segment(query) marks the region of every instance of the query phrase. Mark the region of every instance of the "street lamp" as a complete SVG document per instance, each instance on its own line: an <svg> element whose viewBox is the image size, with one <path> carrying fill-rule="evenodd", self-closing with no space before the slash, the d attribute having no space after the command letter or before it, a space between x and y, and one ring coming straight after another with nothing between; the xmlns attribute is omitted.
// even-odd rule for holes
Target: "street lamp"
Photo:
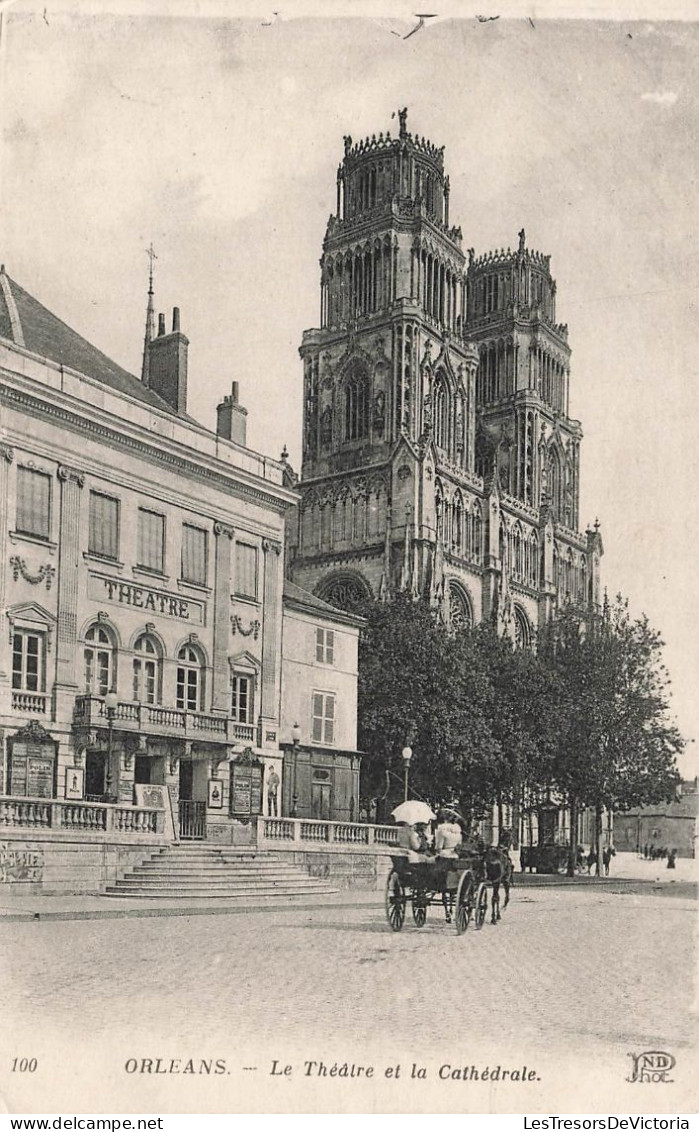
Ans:
<svg viewBox="0 0 699 1132"><path fill-rule="evenodd" d="M291 730L293 746L293 767L292 796L291 817L295 818L297 815L297 806L298 802L297 789L297 757L301 736L301 730L297 721L293 726Z"/></svg>
<svg viewBox="0 0 699 1132"><path fill-rule="evenodd" d="M113 725L118 705L118 696L114 691L110 691L105 696L104 703L108 724L108 741L107 764L105 784L105 790L107 798L111 801L112 779L112 759L113 737Z"/></svg>
<svg viewBox="0 0 699 1132"><path fill-rule="evenodd" d="M401 754L404 761L404 801L408 801L408 785L410 761L413 753L411 747L406 745L402 750Z"/></svg>

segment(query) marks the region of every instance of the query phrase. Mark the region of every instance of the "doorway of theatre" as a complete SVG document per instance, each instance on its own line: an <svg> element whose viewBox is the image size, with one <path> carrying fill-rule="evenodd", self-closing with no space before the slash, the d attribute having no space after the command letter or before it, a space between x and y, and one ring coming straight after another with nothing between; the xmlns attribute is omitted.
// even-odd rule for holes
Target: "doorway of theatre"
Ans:
<svg viewBox="0 0 699 1132"><path fill-rule="evenodd" d="M89 802L104 802L107 797L107 752L104 750L87 748L85 764L85 800Z"/></svg>
<svg viewBox="0 0 699 1132"><path fill-rule="evenodd" d="M182 840L203 840L206 836L206 802L205 797L207 768L204 763L193 760L181 759L179 766L179 835Z"/></svg>

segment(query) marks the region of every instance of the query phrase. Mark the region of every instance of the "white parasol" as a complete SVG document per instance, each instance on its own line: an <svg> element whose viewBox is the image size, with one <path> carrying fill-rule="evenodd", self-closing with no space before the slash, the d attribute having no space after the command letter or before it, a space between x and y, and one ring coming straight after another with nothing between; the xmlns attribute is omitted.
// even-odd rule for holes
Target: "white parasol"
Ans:
<svg viewBox="0 0 699 1132"><path fill-rule="evenodd" d="M392 815L396 822L402 822L410 825L414 825L420 823L427 823L433 820L436 815L426 803L418 800L409 800L399 805L392 813Z"/></svg>

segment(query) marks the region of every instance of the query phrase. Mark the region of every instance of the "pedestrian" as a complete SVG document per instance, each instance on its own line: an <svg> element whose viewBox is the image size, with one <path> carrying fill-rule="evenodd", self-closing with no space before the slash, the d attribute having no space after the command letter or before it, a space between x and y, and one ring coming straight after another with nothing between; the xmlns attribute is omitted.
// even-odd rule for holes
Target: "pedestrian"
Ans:
<svg viewBox="0 0 699 1132"><path fill-rule="evenodd" d="M644 846L643 851L643 855L644 859L648 859L649 848L648 843L645 843Z"/></svg>
<svg viewBox="0 0 699 1132"><path fill-rule="evenodd" d="M603 863L605 876L609 876L611 858L617 854L613 846L607 846L603 851Z"/></svg>
<svg viewBox="0 0 699 1132"><path fill-rule="evenodd" d="M280 779L273 765L270 769L267 785L268 815L278 817L278 791Z"/></svg>
<svg viewBox="0 0 699 1132"><path fill-rule="evenodd" d="M677 850L672 848L668 851L667 862L667 868L675 870L676 866L675 861L676 860Z"/></svg>

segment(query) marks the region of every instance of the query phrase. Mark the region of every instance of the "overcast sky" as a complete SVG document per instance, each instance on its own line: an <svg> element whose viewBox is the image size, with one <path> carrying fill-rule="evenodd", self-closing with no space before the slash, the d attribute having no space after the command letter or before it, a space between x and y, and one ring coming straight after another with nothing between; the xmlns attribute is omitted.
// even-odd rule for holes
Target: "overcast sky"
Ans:
<svg viewBox="0 0 699 1132"><path fill-rule="evenodd" d="M190 412L213 428L216 404L236 379L249 412L249 445L277 457L284 443L299 466L302 373L297 351L303 329L318 324L318 258L327 219L335 204L335 175L345 133L355 138L397 127L391 113L407 104L409 129L443 146L451 182L451 218L477 252L514 244L523 225L529 245L549 255L558 286L557 316L568 324L572 350L571 413L583 423L581 524L602 523L604 584L629 596L635 612L645 611L665 636L678 722L688 740L699 734L699 657L697 376L699 28L697 24L437 20L405 40L411 25L396 18L341 20L261 17L254 20L113 16L19 0L5 12L0 99L0 257L13 279L130 371L140 373L147 281L147 244L156 245L156 309L182 308L182 328L190 339ZM682 769L697 774L696 747L690 747Z"/></svg>

